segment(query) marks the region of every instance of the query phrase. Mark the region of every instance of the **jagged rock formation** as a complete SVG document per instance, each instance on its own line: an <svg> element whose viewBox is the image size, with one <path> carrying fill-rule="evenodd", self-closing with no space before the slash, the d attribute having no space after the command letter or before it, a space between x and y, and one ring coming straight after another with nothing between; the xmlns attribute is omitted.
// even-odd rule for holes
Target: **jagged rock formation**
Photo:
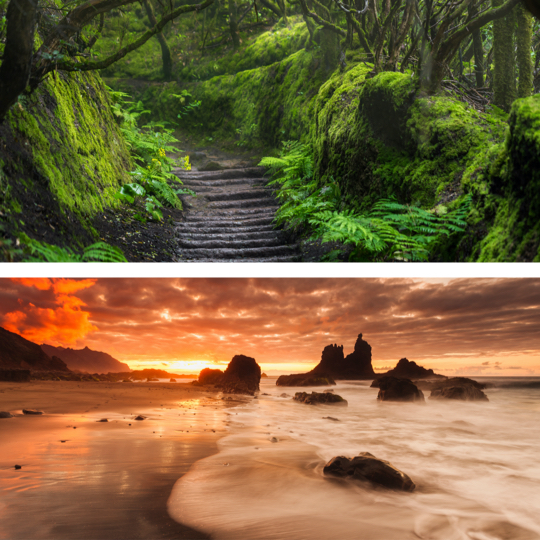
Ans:
<svg viewBox="0 0 540 540"><path fill-rule="evenodd" d="M381 376L392 376L398 378L404 378L413 380L416 379L431 379L435 378L446 379L445 376L434 373L432 369L427 369L417 364L413 361L410 361L406 358L401 358L394 369L390 370Z"/></svg>
<svg viewBox="0 0 540 540"><path fill-rule="evenodd" d="M367 380L375 378L376 375L372 367L372 363L371 346L363 339L360 333L355 344L354 352L344 357L343 350L343 346L332 345L326 346L322 353L321 362L309 373L326 376L329 376L337 380L347 379L352 380Z"/></svg>
<svg viewBox="0 0 540 540"><path fill-rule="evenodd" d="M196 198L187 195L181 196L186 210L183 215L183 221L176 223L175 229L178 245L177 260L184 262L217 262L287 262L300 260L300 252L298 246L290 243L286 235L281 231L276 229L273 222L275 213L279 205L273 195L273 188L265 186L267 181L263 177L265 169L261 167L230 169L213 172L176 172L184 185L198 194Z"/></svg>
<svg viewBox="0 0 540 540"><path fill-rule="evenodd" d="M379 379L379 388L380 388L377 399L381 401L420 401L424 403L425 399L422 391L418 389L414 383L408 379L400 379L390 376L386 376Z"/></svg>
<svg viewBox="0 0 540 540"><path fill-rule="evenodd" d="M450 379L430 381L428 380L418 380L414 382L419 389L426 391L430 391L450 386L457 386L472 385L478 389L482 390L492 385L483 383L481 383L469 378L463 377L448 378Z"/></svg>
<svg viewBox="0 0 540 540"><path fill-rule="evenodd" d="M131 371L130 367L125 363L120 362L107 353L92 350L87 347L78 350L70 348L59 347L43 344L41 347L45 353L50 356L54 355L63 360L70 370L92 373L127 372Z"/></svg>
<svg viewBox="0 0 540 540"><path fill-rule="evenodd" d="M329 376L319 376L308 373L309 374L300 374L282 375L277 379L276 384L278 386L323 386L334 385L336 384L333 378Z"/></svg>
<svg viewBox="0 0 540 540"><path fill-rule="evenodd" d="M375 457L371 454L367 452L363 452L351 459L343 456L334 457L326 464L323 470L324 474L344 478L348 478L363 481L367 481L391 489L412 492L416 486L409 476L396 468L387 461Z"/></svg>
<svg viewBox="0 0 540 540"><path fill-rule="evenodd" d="M223 389L223 393L244 394L254 395L259 389L259 385L261 377L261 370L254 358L249 357L242 355L235 355L224 372L221 382L217 386Z"/></svg>
<svg viewBox="0 0 540 540"><path fill-rule="evenodd" d="M347 406L348 402L343 398L337 394L329 393L321 393L313 392L309 394L305 392L297 392L293 399L302 403L311 405L322 404L334 404Z"/></svg>
<svg viewBox="0 0 540 540"><path fill-rule="evenodd" d="M65 363L59 358L55 356L51 358L44 352L40 346L28 340L17 334L0 327L0 369L28 369L34 371L70 371Z"/></svg>

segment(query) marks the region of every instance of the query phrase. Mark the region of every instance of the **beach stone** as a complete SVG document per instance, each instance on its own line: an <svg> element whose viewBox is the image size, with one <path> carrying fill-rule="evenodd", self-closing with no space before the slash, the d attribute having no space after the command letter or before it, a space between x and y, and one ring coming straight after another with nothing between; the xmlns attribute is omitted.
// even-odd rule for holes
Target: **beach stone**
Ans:
<svg viewBox="0 0 540 540"><path fill-rule="evenodd" d="M305 392L297 392L293 399L302 403L313 405L320 404L333 404L347 406L348 402L340 396L336 394L322 393L313 392L309 394Z"/></svg>
<svg viewBox="0 0 540 540"><path fill-rule="evenodd" d="M338 456L333 458L325 465L323 470L324 474L342 478L349 478L361 481L366 481L391 489L412 492L416 486L409 476L396 468L389 462L378 458L367 452L363 452L351 459L343 456Z"/></svg>
<svg viewBox="0 0 540 540"><path fill-rule="evenodd" d="M176 379L172 378L170 380L171 383L176 383L177 382Z"/></svg>
<svg viewBox="0 0 540 540"><path fill-rule="evenodd" d="M0 411L0 418L12 418L13 416L10 412L4 411Z"/></svg>
<svg viewBox="0 0 540 540"><path fill-rule="evenodd" d="M201 385L215 385L220 383L223 379L224 371L217 369L204 368L200 373L197 381Z"/></svg>
<svg viewBox="0 0 540 540"><path fill-rule="evenodd" d="M43 413L44 412L30 409L23 409L23 414L28 415L42 415Z"/></svg>
<svg viewBox="0 0 540 540"><path fill-rule="evenodd" d="M145 420L145 417L143 415L139 415L134 419L140 421Z"/></svg>
<svg viewBox="0 0 540 540"><path fill-rule="evenodd" d="M159 379L155 378L147 378L147 382L159 382Z"/></svg>
<svg viewBox="0 0 540 540"><path fill-rule="evenodd" d="M290 395L286 393L281 393L279 397L283 398L287 398L291 397Z"/></svg>
<svg viewBox="0 0 540 540"><path fill-rule="evenodd" d="M408 379L400 379L393 377L383 377L379 379L379 388L380 388L377 399L381 401L393 401L412 402L419 401L424 402L425 400L424 396L421 390L418 389L414 383Z"/></svg>
<svg viewBox="0 0 540 540"><path fill-rule="evenodd" d="M221 381L217 386L223 389L224 393L255 395L255 392L259 391L259 385L261 377L261 370L255 359L244 355L235 355L227 367L224 373Z"/></svg>
<svg viewBox="0 0 540 540"><path fill-rule="evenodd" d="M329 376L319 376L308 373L304 374L299 374L283 375L279 376L276 382L276 386L323 386L334 385L336 384L333 378Z"/></svg>
<svg viewBox="0 0 540 540"><path fill-rule="evenodd" d="M429 399L448 400L477 401L490 401L486 395L481 389L469 384L470 385L452 386L440 388L432 390Z"/></svg>
<svg viewBox="0 0 540 540"><path fill-rule="evenodd" d="M17 470L21 469L23 467L19 465L15 465L14 468Z"/></svg>
<svg viewBox="0 0 540 540"><path fill-rule="evenodd" d="M337 418L333 418L335 417L326 416L328 417L323 417L323 419L327 419L333 421L341 421Z"/></svg>
<svg viewBox="0 0 540 540"><path fill-rule="evenodd" d="M98 422L102 422L100 423L107 422L108 422L108 419L106 418L104 418L97 421Z"/></svg>

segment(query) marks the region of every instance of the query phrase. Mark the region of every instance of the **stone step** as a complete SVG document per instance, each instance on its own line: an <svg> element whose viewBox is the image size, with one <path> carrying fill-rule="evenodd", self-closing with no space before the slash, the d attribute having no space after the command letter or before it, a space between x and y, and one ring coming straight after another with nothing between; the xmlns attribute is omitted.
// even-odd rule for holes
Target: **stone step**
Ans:
<svg viewBox="0 0 540 540"><path fill-rule="evenodd" d="M202 231L199 229L183 229L177 232L178 236L191 242L206 241L214 240L219 241L237 241L260 240L277 240L283 236L281 232L272 229L266 230L261 230L254 228L250 230L234 228L228 232L216 227L214 232L206 231Z"/></svg>
<svg viewBox="0 0 540 540"><path fill-rule="evenodd" d="M246 167L248 168L230 169L225 169L217 171L184 171L179 168L174 168L173 173L182 179L197 179L201 178L217 180L220 179L255 178L260 178L264 176L266 172L265 167Z"/></svg>
<svg viewBox="0 0 540 540"><path fill-rule="evenodd" d="M193 259L197 258L214 259L232 259L253 258L279 256L293 256L298 253L298 249L296 245L283 245L281 246L274 246L247 248L204 248L180 250L177 252L179 259Z"/></svg>
<svg viewBox="0 0 540 540"><path fill-rule="evenodd" d="M212 262L227 263L262 263L285 262L300 262L299 256L295 255L291 255L289 256L282 256L253 258L231 259L221 259L217 260L214 258L186 259L179 259L179 261L186 263L208 263Z"/></svg>
<svg viewBox="0 0 540 540"><path fill-rule="evenodd" d="M194 234L209 235L218 234L222 233L226 235L235 234L251 234L276 232L276 230L272 222L255 225L246 226L238 222L228 222L225 224L222 222L212 222L208 223L196 222L182 223L175 225L175 231L178 236L183 235L189 236Z"/></svg>
<svg viewBox="0 0 540 540"><path fill-rule="evenodd" d="M182 237L177 240L178 246L184 250L193 250L197 251L201 249L235 249L240 250L246 248L284 247L288 248L291 246L284 244L283 240L279 238L242 239L228 239L210 238L206 240L195 240L188 238Z"/></svg>
<svg viewBox="0 0 540 540"><path fill-rule="evenodd" d="M269 218L272 222L277 207L254 207L252 208L233 208L229 209L225 208L213 208L211 214L209 214L199 210L188 213L183 217L187 221L210 221L231 220L263 218Z"/></svg>
<svg viewBox="0 0 540 540"><path fill-rule="evenodd" d="M252 189L236 190L215 190L206 192L202 192L207 200L212 201L230 201L228 200L242 201L257 198L264 199L273 202L272 191L264 188L250 188Z"/></svg>
<svg viewBox="0 0 540 540"><path fill-rule="evenodd" d="M181 180L183 185L191 188L195 190L200 187L227 187L244 186L248 187L252 185L265 185L265 179L257 178L246 178L226 179L220 180L188 179L179 177Z"/></svg>
<svg viewBox="0 0 540 540"><path fill-rule="evenodd" d="M259 198L254 198L238 200L222 200L212 201L208 204L208 208L215 209L233 209L243 213L246 209L259 208L271 209L275 212L280 205L267 197Z"/></svg>

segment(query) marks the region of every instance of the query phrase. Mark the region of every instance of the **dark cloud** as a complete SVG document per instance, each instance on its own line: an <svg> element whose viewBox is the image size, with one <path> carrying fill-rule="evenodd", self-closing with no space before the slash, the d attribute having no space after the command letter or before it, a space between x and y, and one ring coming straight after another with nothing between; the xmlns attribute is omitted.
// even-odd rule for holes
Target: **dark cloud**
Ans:
<svg viewBox="0 0 540 540"><path fill-rule="evenodd" d="M81 334L80 344L103 350L124 359L169 360L204 360L210 363L228 361L234 354L243 353L271 363L318 362L323 347L330 343L344 344L346 354L352 351L357 335L360 331L372 346L376 368L383 364L393 366L399 358L406 357L417 362L428 361L429 367L446 366L448 359L462 358L463 369L495 368L494 356L527 356L538 365L540 326L540 279L454 279L447 282L405 279L298 279L294 278L258 279L137 279L98 279L94 285L72 293L86 305L79 309L88 313L88 321L100 330ZM0 317L17 312L27 312L26 324L40 325L39 317L32 319L30 305L51 309L59 307L54 288L43 289L10 280L0 280ZM474 366L482 358L481 366Z"/></svg>

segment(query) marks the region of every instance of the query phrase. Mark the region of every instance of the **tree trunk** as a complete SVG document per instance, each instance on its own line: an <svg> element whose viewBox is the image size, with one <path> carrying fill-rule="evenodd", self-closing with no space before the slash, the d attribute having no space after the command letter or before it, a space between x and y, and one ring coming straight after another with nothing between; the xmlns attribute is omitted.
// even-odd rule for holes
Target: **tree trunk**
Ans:
<svg viewBox="0 0 540 540"><path fill-rule="evenodd" d="M479 88L483 87L484 81L484 55L482 38L481 29L477 29L472 33L473 41L473 48L474 54L475 68L476 86ZM471 18L473 18L477 15L478 11L475 5L471 10Z"/></svg>
<svg viewBox="0 0 540 540"><path fill-rule="evenodd" d="M240 46L240 41L238 31L238 25L237 20L238 16L237 9L237 5L235 0L229 0L229 27L234 49L237 50Z"/></svg>
<svg viewBox="0 0 540 540"><path fill-rule="evenodd" d="M37 9L37 0L11 0L8 6L6 17L7 22L6 39L2 63L0 67L0 122L2 121L10 108L17 100L19 95L24 91L29 81L32 62Z"/></svg>
<svg viewBox="0 0 540 540"><path fill-rule="evenodd" d="M518 91L517 93L520 98L531 96L533 92L533 64L531 56L532 42L532 26L533 22L531 13L521 4L516 7L517 27L517 61L519 77Z"/></svg>
<svg viewBox="0 0 540 540"><path fill-rule="evenodd" d="M162 66L164 79L169 82L172 78L172 58L170 50L165 38L162 32L159 32L156 36L160 44L162 53ZM142 0L142 3L145 9L152 28L157 24L157 20L155 16L153 8L149 1L150 0Z"/></svg>
<svg viewBox="0 0 540 540"><path fill-rule="evenodd" d="M494 104L507 112L509 111L512 103L516 97L514 59L514 43L513 36L514 32L515 10L513 10L505 17L494 21L493 25L494 43ZM493 6L497 6L502 5L503 0L492 0Z"/></svg>

